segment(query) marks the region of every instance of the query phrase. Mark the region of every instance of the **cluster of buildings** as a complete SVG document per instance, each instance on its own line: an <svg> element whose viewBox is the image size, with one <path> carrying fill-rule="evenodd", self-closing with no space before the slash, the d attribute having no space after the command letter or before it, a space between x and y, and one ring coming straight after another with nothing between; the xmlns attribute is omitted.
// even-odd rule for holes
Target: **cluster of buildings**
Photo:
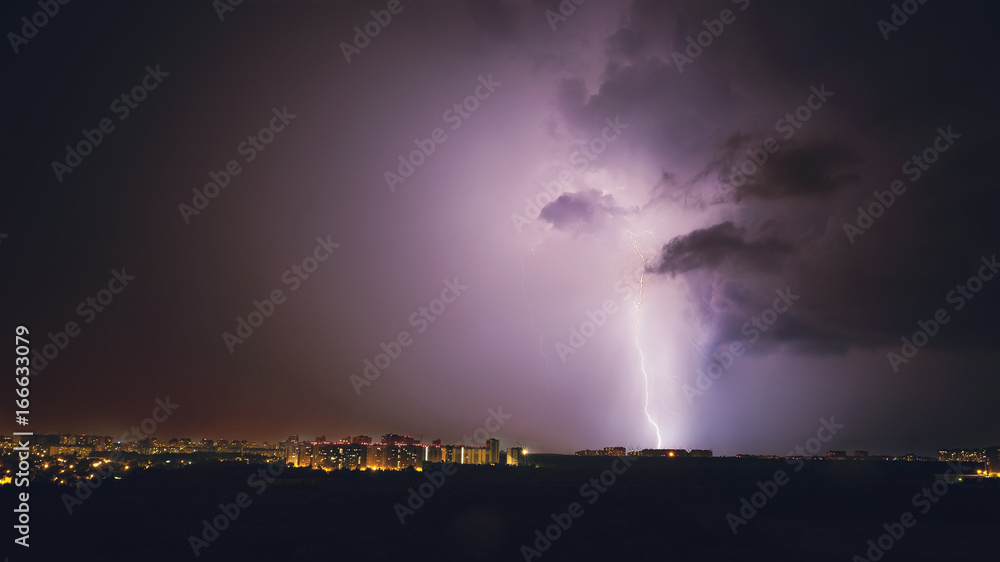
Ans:
<svg viewBox="0 0 1000 562"><path fill-rule="evenodd" d="M654 457L683 458L710 458L714 455L711 450L705 450L693 449L689 450L681 449L644 449L627 452L625 447L606 447L602 450L591 450L587 449L575 452L576 456L631 456Z"/></svg>
<svg viewBox="0 0 1000 562"><path fill-rule="evenodd" d="M259 443L236 440L206 440L194 441L188 438L175 438L163 443L152 436L140 440L116 441L109 436L60 434L40 434L30 436L28 440L32 462L31 469L32 478L62 485L72 485L97 477L98 472L109 474L118 480L136 470L155 467L173 469L208 459L263 462L284 459L284 450L277 444ZM0 485L10 483L17 468L17 457L14 448L26 438L0 435ZM165 458L171 454L188 454L185 458Z"/></svg>
<svg viewBox="0 0 1000 562"><path fill-rule="evenodd" d="M943 449L938 451L937 458L919 456L912 454L894 456L890 455L871 455L868 451L856 450L850 456L846 450L830 450L821 457L812 457L833 460L878 461L949 461L971 463L976 463L985 466L980 474L986 476L1000 476L1000 446L981 449ZM575 452L576 456L627 456L682 458L711 458L713 454L712 450L684 449L647 449L627 451L625 447L605 447L604 449L592 450L587 449ZM776 459L786 458L774 455L738 454L735 458ZM787 458L806 458L797 456Z"/></svg>
<svg viewBox="0 0 1000 562"><path fill-rule="evenodd" d="M824 458L835 460L847 460L900 461L935 461L930 457L923 457L910 453L903 455L896 456L888 455L871 455L868 451L862 450L855 450L851 456L844 450L832 450L825 453Z"/></svg>
<svg viewBox="0 0 1000 562"><path fill-rule="evenodd" d="M323 435L311 441L302 441L296 434L281 443L284 449L286 465L326 470L351 469L399 470L409 468L422 469L424 463L434 463L449 462L459 464L501 465L524 466L526 453L523 448L517 447L502 451L498 439L487 439L482 446L456 445L443 445L440 440L435 440L430 444L421 444L419 440L407 435L385 434L379 442L373 442L372 437L361 435L330 442Z"/></svg>
<svg viewBox="0 0 1000 562"><path fill-rule="evenodd" d="M919 456L912 453L901 455L870 455L868 451L858 450L851 457L843 450L827 451L825 458L837 460L865 460L888 461L928 461L976 463L984 466L983 474L994 476L1000 476L1000 446L982 449L974 449L960 448L939 450L936 458Z"/></svg>
<svg viewBox="0 0 1000 562"><path fill-rule="evenodd" d="M444 445L438 439L426 445L408 435L386 434L376 443L370 436L360 435L330 442L321 436L312 441L302 440L296 434L279 443L251 442L243 440L172 438L166 441L151 437L125 442L116 441L110 436L53 434L31 436L31 453L34 458L46 460L46 469L54 470L53 478L59 482L61 474L75 469L74 459L87 459L106 463L110 452L131 453L132 464L139 466L155 464L155 459L143 461L138 457L165 454L217 454L224 458L283 459L288 466L327 470L348 469L400 470L412 467L420 471L425 463L441 463L525 466L527 451L520 447L501 449L498 439L487 439L480 445ZM931 461L975 463L984 467L979 473L984 476L1000 476L1000 446L981 449L956 448L938 450L937 459L910 454L899 456L870 455L867 451L857 450L851 456L845 450L830 450L820 458L835 460ZM712 450L689 449L646 449L627 451L625 447L606 447L598 450L587 449L575 452L577 456L627 456L682 458L712 458ZM12 455L17 442L10 436L0 436L0 454ZM737 458L783 458L771 455L736 455Z"/></svg>
<svg viewBox="0 0 1000 562"><path fill-rule="evenodd" d="M943 449L938 451L938 461L946 461L976 463L980 463L984 465L983 475L994 477L1000 477L1000 447L992 447L983 449Z"/></svg>
<svg viewBox="0 0 1000 562"><path fill-rule="evenodd" d="M852 455L843 450L832 450L826 452L823 458L834 460L876 461L919 461L932 462L936 460L932 457L920 456L913 453L909 453L901 455L873 455L864 450L855 450ZM805 458L803 457L794 457L797 458Z"/></svg>
<svg viewBox="0 0 1000 562"><path fill-rule="evenodd" d="M132 452L144 455L150 455L170 453L238 453L271 456L282 447L278 444L261 443L236 440L221 440L203 439L195 441L189 438L172 438L167 441L160 441L155 437L146 437L140 440L116 441L110 436L59 434L40 434L29 437L32 455L37 458L48 456L69 456L86 457L96 453L116 451L123 452ZM0 436L0 453L11 453L17 442L10 436Z"/></svg>
<svg viewBox="0 0 1000 562"><path fill-rule="evenodd" d="M127 442L115 441L109 436L59 434L43 435L32 435L29 440L32 459L32 478L69 486L93 478L99 469L110 473L116 479L124 477L135 470L153 468L174 469L209 460L256 462L284 461L288 466L327 470L347 469L400 470L410 468L422 470L425 463L441 463L526 466L527 451L520 447L502 450L497 439L487 439L481 446L445 445L438 440L426 445L407 435L385 434L379 443L363 435L330 442L323 437L310 441L300 440L296 434L278 443L182 438L173 438L163 442L153 437ZM0 485L10 483L17 468L17 456L13 448L19 444L14 437L0 435Z"/></svg>

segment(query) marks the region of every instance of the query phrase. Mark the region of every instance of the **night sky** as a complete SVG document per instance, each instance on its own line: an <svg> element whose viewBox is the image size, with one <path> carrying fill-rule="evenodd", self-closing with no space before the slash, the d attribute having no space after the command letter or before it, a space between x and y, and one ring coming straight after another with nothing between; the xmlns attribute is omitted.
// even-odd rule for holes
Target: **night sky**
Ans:
<svg viewBox="0 0 1000 562"><path fill-rule="evenodd" d="M180 405L153 435L277 441L296 433L308 438L397 432L455 443L481 426L492 407L510 415L497 435L503 444L559 453L615 445L714 449L716 455L789 452L832 415L843 426L828 448L899 454L999 444L1000 300L996 134L997 128L996 2L898 2L882 1L563 1L369 2L245 1L230 10L205 2L69 2L23 43L6 36L0 154L0 244L4 330L29 326L34 352L32 431L119 435L151 415L159 397ZM2 6L3 32L20 34L39 4L19 1ZM366 360L387 367L365 379ZM0 431L18 431L9 418Z"/></svg>

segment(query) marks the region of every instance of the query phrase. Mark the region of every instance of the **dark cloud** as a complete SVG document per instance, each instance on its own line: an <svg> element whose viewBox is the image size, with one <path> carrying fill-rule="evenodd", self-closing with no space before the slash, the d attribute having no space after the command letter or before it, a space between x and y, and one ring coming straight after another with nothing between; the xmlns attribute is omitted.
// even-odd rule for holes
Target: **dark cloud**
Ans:
<svg viewBox="0 0 1000 562"><path fill-rule="evenodd" d="M969 235L981 234L983 238L974 242L952 230L946 232L937 229L955 208L953 204L934 210L924 209L920 216L933 217L927 224L932 225L922 237L906 229L896 232L884 232L886 243L849 245L843 237L842 223L831 221L830 230L821 233L805 232L796 237L759 226L752 240L746 230L725 223L675 238L665 245L657 272L684 276L703 320L713 327L712 346L746 339L745 324L772 306L776 291L787 288L800 297L790 311L780 316L773 329L763 333L753 352L763 352L779 346L793 353L816 354L843 353L853 347L881 349L898 347L902 336L910 336L919 329L917 322L930 320L939 308L947 311L950 319L933 341L936 350L992 349L1000 331L995 318L1000 296L985 280L981 291L957 308L957 286L978 275L985 261L991 263L1000 239L994 229L979 223L971 229ZM976 216L999 211L996 201L973 199L985 207ZM895 251L886 249L895 244Z"/></svg>
<svg viewBox="0 0 1000 562"><path fill-rule="evenodd" d="M722 340L739 338L742 324L771 304L774 290L791 286L803 299L762 340L761 349L778 344L810 354L890 346L915 329L915 322L942 307L948 290L966 278L981 256L1000 250L1000 200L982 186L994 184L990 143L1000 122L985 95L1000 78L994 66L984 66L968 53L996 52L984 39L990 34L982 17L969 18L969 9L927 4L886 42L875 23L889 14L887 7L854 1L816 6L793 2L751 3L744 12L728 2L669 4L637 0L622 25L607 36L606 49L611 59L597 85L587 88L583 80L564 80L558 98L565 117L581 129L591 129L604 115L618 115L634 125L620 143L649 156L661 172L649 185L650 200L691 213L712 212L716 224L677 237L664 246L657 272L686 278L703 318ZM999 299L985 294L934 341L940 348L989 348L1000 327L991 317ZM736 20L681 71L671 57L724 8L734 9ZM951 126L963 136L914 182L900 167L932 144L939 127ZM848 239L843 224L857 224L859 207L867 207L898 178L908 189L865 233ZM824 85L835 94L787 139L775 131L776 121L806 102L810 87ZM736 185L731 171L772 136L781 146L744 182ZM997 6L977 4L981 16L997 13Z"/></svg>
<svg viewBox="0 0 1000 562"><path fill-rule="evenodd" d="M748 148L753 154L743 151L738 153L742 159L734 163L734 167L750 170L750 176L735 175L732 171L720 175L729 176L725 181L735 188L737 200L744 197L755 197L763 199L774 199L786 197L826 197L842 186L859 181L860 176L849 168L850 164L855 163L858 159L854 151L842 144L825 142L813 142L802 146L779 147L775 153L768 153L762 146L752 146ZM763 165L757 166L757 161L762 161Z"/></svg>
<svg viewBox="0 0 1000 562"><path fill-rule="evenodd" d="M657 272L673 275L697 269L717 267L724 263L738 263L750 269L773 270L791 249L787 244L774 239L749 240L745 229L738 228L728 221L705 229L696 230L688 234L674 238L663 247L660 264L656 268Z"/></svg>
<svg viewBox="0 0 1000 562"><path fill-rule="evenodd" d="M541 211L540 217L560 230L571 230L581 232L590 232L598 230L604 223L607 217L624 214L626 210L616 204L614 197L610 194L603 194L597 190L590 190L582 192L562 194L554 201L546 205Z"/></svg>
<svg viewBox="0 0 1000 562"><path fill-rule="evenodd" d="M644 46L644 37L630 28L621 28L608 39L608 47L609 55L613 58L622 57L631 59L638 55Z"/></svg>

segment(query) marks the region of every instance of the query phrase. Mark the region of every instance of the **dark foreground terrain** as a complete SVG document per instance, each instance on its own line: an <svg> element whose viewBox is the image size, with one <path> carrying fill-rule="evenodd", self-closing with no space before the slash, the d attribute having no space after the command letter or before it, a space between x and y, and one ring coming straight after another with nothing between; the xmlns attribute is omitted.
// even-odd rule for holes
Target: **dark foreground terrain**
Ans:
<svg viewBox="0 0 1000 562"><path fill-rule="evenodd" d="M424 485L425 498L411 513L402 511L413 489L428 481L426 472L323 472L286 468L270 483L263 477L247 480L264 467L232 463L206 463L170 472L147 471L123 480L105 482L69 516L60 496L72 488L31 485L31 549L15 548L8 534L5 550L10 560L155 561L190 560L396 560L554 560L813 561L863 559L889 525L901 537L881 539L888 549L880 558L889 561L980 561L1000 559L1000 487L997 482L966 478L951 485L933 483L948 467L944 463L810 461L798 472L783 460L733 459L637 459L631 466L613 465L619 472L610 485L613 457L534 456L537 469L461 465L436 488ZM732 532L743 498L750 502L761 503L769 490L773 495L751 515ZM218 504L233 504L242 492L245 505L233 519L223 516ZM0 487L5 506L15 506L13 486ZM551 541L538 539L553 522L552 514L567 528L549 527ZM204 525L215 518L226 527L216 535ZM196 557L188 537L205 540ZM769 485L778 470L786 471L781 484ZM899 523L905 512L912 514L909 528ZM522 544L537 550L538 556L522 550ZM913 499L926 488L930 498Z"/></svg>

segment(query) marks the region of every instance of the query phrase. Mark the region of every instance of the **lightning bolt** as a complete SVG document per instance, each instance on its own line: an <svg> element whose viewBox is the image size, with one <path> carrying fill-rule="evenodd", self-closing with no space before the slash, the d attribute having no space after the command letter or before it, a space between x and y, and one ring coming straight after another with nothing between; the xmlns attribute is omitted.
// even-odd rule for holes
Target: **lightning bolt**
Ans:
<svg viewBox="0 0 1000 562"><path fill-rule="evenodd" d="M543 339L543 332L536 326L534 316L531 312L532 308L529 301L526 288L526 275L525 256L529 254L534 255L536 249L542 242L538 241L528 250L521 254L521 262L522 276L521 285L522 293L528 313L529 323L531 327L538 335L538 349L541 355L545 359L546 371L545 369L546 379L546 385L548 384L547 375L550 364L550 359L544 350Z"/></svg>
<svg viewBox="0 0 1000 562"><path fill-rule="evenodd" d="M690 337L691 336L687 336L689 343L706 359L710 359L705 354L701 347L696 344Z"/></svg>
<svg viewBox="0 0 1000 562"><path fill-rule="evenodd" d="M657 437L657 448L662 448L662 439L660 429L652 417L649 410L650 392L650 377L646 367L646 359L640 341L640 311L643 300L645 275L647 266L647 260L637 244L633 234L627 231L630 243L642 262L642 271L640 275L638 296L635 305L635 325L634 334L636 347L640 355L640 366L644 380L644 390L645 394L644 409L645 414L649 422L655 430Z"/></svg>

